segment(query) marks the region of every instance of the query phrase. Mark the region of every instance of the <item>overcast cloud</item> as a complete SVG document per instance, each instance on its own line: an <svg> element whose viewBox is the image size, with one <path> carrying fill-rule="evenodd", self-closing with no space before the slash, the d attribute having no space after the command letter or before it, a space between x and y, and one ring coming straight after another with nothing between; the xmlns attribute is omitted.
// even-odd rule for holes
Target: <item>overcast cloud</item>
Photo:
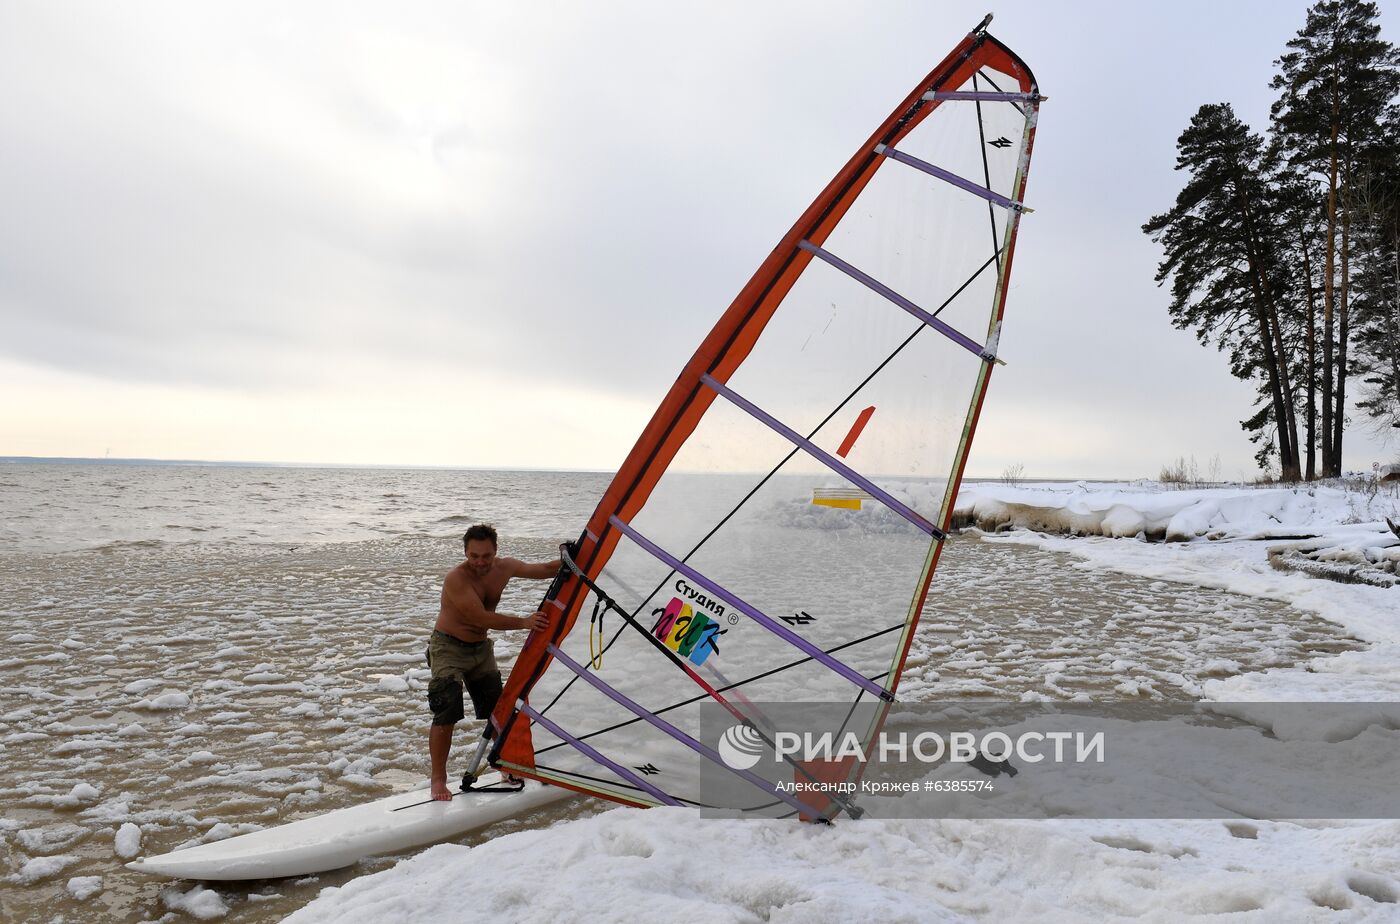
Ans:
<svg viewBox="0 0 1400 924"><path fill-rule="evenodd" d="M0 454L163 457L579 468L616 466L695 345L797 216L885 114L984 14L986 3L499 4L7 4L0 8L0 387ZM1137 229L1175 197L1174 140L1200 103L1228 100L1259 130L1266 124L1272 61L1302 23L1306 2L996 3L992 32L1026 58L1046 93L1033 168L1001 354L971 467L986 476L1018 462L1032 475L1144 477L1179 455L1220 456L1225 476L1252 474L1251 448L1239 429L1252 389L1228 378L1223 360L1166 322L1166 293L1151 282L1158 251ZM1353 469L1381 457L1357 431L1347 446Z"/></svg>

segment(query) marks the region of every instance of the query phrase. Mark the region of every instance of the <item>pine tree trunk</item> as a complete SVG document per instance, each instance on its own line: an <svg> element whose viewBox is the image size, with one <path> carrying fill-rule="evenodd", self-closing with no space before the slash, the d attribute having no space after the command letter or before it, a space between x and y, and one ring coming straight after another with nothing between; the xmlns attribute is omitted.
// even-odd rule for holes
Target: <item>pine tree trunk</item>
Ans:
<svg viewBox="0 0 1400 924"><path fill-rule="evenodd" d="M1333 110L1329 164L1329 180L1327 206L1327 229L1324 272L1323 338L1322 437L1322 466L1324 477L1330 477L1335 470L1332 414L1334 397L1333 388L1333 324L1337 208L1337 167L1336 144L1338 132L1336 91L1334 85Z"/></svg>
<svg viewBox="0 0 1400 924"><path fill-rule="evenodd" d="M1390 369L1390 388L1394 389L1394 401L1396 405L1390 421L1394 427L1400 427L1400 227L1395 227L1390 244L1394 251L1392 300L1386 312L1386 338L1389 343Z"/></svg>
<svg viewBox="0 0 1400 924"><path fill-rule="evenodd" d="M1343 439L1345 419L1345 403L1349 338L1349 278L1350 216L1349 198L1344 189L1342 213L1342 230L1340 254L1341 262L1341 283L1338 304L1338 332L1335 407L1333 418L1333 460L1334 466L1333 477L1341 477L1343 470ZM1349 187L1351 170L1347 170L1344 179L1345 186Z"/></svg>
<svg viewBox="0 0 1400 924"><path fill-rule="evenodd" d="M1305 229L1300 221L1299 226L1299 238L1302 251L1306 296L1307 294L1306 375L1306 464L1305 477L1309 482L1316 479L1316 309L1309 249Z"/></svg>
<svg viewBox="0 0 1400 924"><path fill-rule="evenodd" d="M1392 378L1391 383L1394 391L1395 409L1392 419L1393 426L1400 427L1400 225L1396 225L1392 234L1393 264L1393 300L1386 314L1389 338L1388 351L1390 361Z"/></svg>
<svg viewBox="0 0 1400 924"><path fill-rule="evenodd" d="M1241 214L1244 224L1246 254L1250 267L1251 283L1258 307L1261 342L1264 348L1273 399L1281 478L1284 482L1297 482L1301 476L1299 461L1297 424L1286 352L1279 327L1278 315L1262 259L1262 245L1252 214L1250 198L1246 187L1237 176L1235 186L1239 199Z"/></svg>
<svg viewBox="0 0 1400 924"><path fill-rule="evenodd" d="M1343 172L1343 194L1341 198L1341 291L1337 299L1337 408L1331 417L1333 432L1334 462L1338 467L1333 477L1341 477L1341 437L1347 423L1347 355L1351 340L1351 263L1351 165L1349 161Z"/></svg>

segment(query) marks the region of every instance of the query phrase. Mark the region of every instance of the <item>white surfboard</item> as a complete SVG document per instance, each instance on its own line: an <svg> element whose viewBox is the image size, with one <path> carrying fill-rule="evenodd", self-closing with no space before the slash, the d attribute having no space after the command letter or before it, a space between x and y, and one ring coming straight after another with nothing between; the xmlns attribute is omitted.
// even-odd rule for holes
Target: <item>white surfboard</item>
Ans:
<svg viewBox="0 0 1400 924"><path fill-rule="evenodd" d="M346 808L271 828L133 861L126 866L137 871L174 878L228 881L307 875L344 867L368 856L396 852L441 841L577 794L569 790L528 781L522 791L506 793L461 792L454 786L452 801L432 801L426 789L399 794L371 803ZM499 773L483 774L477 786L488 787L501 784Z"/></svg>

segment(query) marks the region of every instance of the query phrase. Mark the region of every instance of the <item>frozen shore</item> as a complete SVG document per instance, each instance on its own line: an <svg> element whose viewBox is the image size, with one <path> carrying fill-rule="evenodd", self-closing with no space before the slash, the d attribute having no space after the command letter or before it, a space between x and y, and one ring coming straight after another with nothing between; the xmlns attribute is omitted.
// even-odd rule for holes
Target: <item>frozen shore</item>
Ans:
<svg viewBox="0 0 1400 924"><path fill-rule="evenodd" d="M1297 821L1233 819L1218 821L867 821L822 828L785 822L704 820L684 809L616 810L591 818L504 836L473 848L447 844L323 895L287 920L294 923L427 919L470 906L479 919L554 922L579 914L598 921L632 921L641 907L656 916L715 922L888 920L917 922L1013 918L1026 921L1181 920L1392 920L1400 897L1400 821ZM1218 701L1400 701L1400 589L1330 581L1270 564L1270 550L1292 549L1304 556L1333 549L1332 558L1394 574L1399 543L1384 523L1400 506L1393 494L1332 488L1220 488L1178 491L1153 483L1111 484L967 485L957 515L996 543L1016 543L1074 555L1085 570L1109 570L1282 601L1340 623L1370 646L1310 661L1306 668L1279 668L1208 681L1203 698ZM514 871L548 867L549 887L539 889Z"/></svg>

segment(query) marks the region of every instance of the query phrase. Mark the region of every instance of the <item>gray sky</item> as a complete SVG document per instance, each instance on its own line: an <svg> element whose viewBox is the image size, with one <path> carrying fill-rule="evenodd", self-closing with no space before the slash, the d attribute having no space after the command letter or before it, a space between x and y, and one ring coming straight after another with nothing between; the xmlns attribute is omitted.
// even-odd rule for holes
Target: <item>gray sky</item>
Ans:
<svg viewBox="0 0 1400 924"><path fill-rule="evenodd" d="M592 468L617 466L679 370L678 354L651 344L685 344L687 356L788 227L889 110L991 8L994 33L1027 60L1046 94L1031 174L1001 352L969 470L992 477L1014 463L1039 476L1149 477L1178 456L1219 457L1222 476L1253 475L1252 448L1239 429L1252 389L1229 378L1223 358L1168 325L1165 293L1151 282L1159 253L1138 227L1170 204L1182 180L1173 172L1175 139L1199 104L1227 100L1258 130L1266 126L1273 61L1302 23L1307 3L1269 0L1151 4L1013 2L803 3L374 4L37 3L0 5L0 365L0 454ZM1346 448L1351 469L1388 457L1356 426Z"/></svg>

